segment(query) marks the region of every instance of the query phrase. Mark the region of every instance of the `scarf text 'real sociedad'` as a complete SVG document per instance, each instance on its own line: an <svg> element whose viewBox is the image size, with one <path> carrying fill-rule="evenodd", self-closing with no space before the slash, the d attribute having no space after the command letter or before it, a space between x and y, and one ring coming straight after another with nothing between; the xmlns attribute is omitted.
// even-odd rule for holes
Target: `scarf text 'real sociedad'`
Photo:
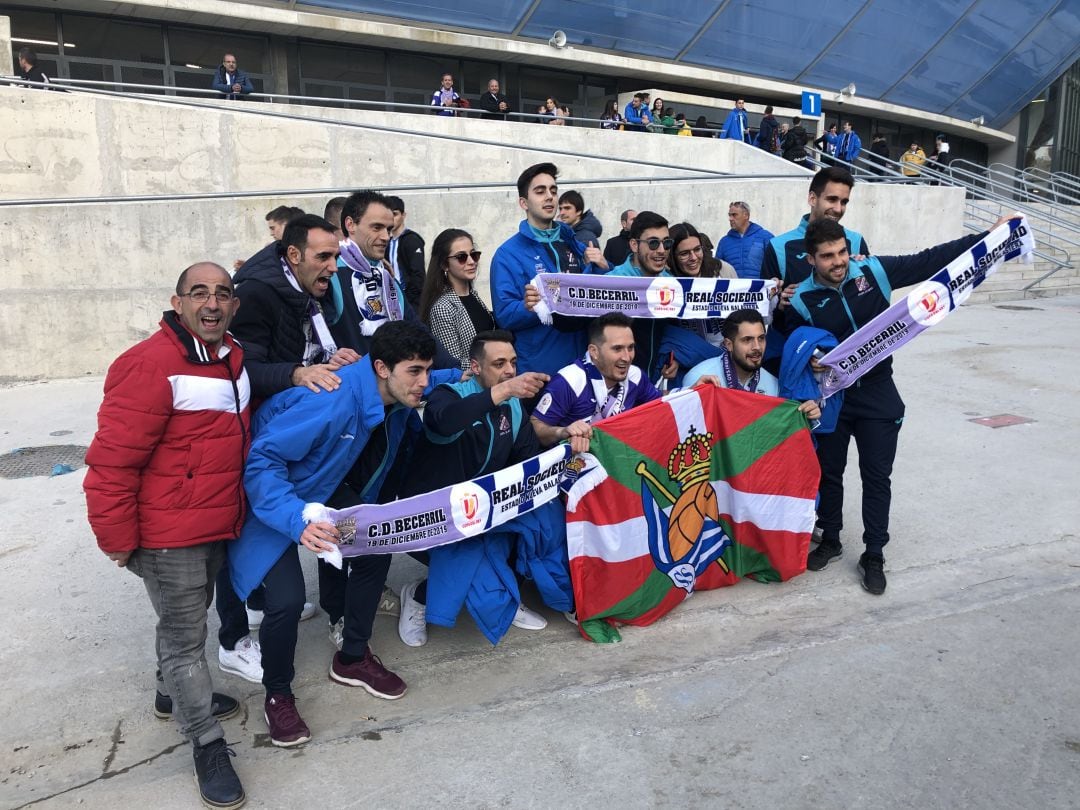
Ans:
<svg viewBox="0 0 1080 810"><path fill-rule="evenodd" d="M337 547L341 557L421 551L479 535L532 510L556 498L566 474L576 478L576 467L571 461L572 452L569 444L561 444L525 461L480 477L430 492L384 504L363 504L339 510L311 502L302 514L306 522L332 522L342 534ZM338 565L337 555L330 555L325 559Z"/></svg>
<svg viewBox="0 0 1080 810"><path fill-rule="evenodd" d="M818 361L828 369L822 376L821 385L822 399L826 398L848 387L879 363L922 332L938 323L968 298L973 290L1007 260L1031 254L1036 246L1026 218L1022 217L1004 223L929 279L915 287L907 296L870 321Z"/></svg>
<svg viewBox="0 0 1080 810"><path fill-rule="evenodd" d="M552 324L552 314L593 318L615 310L633 318L651 318L700 319L723 318L740 309L757 309L768 323L777 300L778 281L774 280L672 277L668 276L644 277L552 273L539 273L530 283L539 290L541 299L534 312L544 324Z"/></svg>

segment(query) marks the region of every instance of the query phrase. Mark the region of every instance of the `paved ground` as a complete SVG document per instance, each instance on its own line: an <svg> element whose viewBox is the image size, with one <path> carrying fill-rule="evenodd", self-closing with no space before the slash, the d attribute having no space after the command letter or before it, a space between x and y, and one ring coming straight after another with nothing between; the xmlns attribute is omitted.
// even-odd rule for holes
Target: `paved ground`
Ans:
<svg viewBox="0 0 1080 810"><path fill-rule="evenodd" d="M652 628L627 628L622 645L592 646L555 614L543 632L514 631L493 650L465 618L457 631L433 628L428 646L411 650L398 642L394 621L379 617L373 647L411 686L404 700L386 703L329 683L326 674L331 648L319 618L302 625L296 684L300 706L315 735L307 746L289 753L267 745L259 687L226 675L215 683L244 700L245 713L225 726L253 807L715 807L1076 808L1080 791L1080 500L1078 496L1080 298L969 306L902 351L896 373L909 408L896 470L887 595L871 597L856 584L856 542L839 563L780 585L747 584L698 595ZM0 607L11 619L0 662L7 686L0 695L0 807L197 807L189 753L172 724L153 718L153 619L138 579L112 567L97 550L85 521L80 472L59 477L0 480L0 502L8 521L0 547ZM32 445L89 442L102 384L99 378L0 388L0 452ZM1030 417L1033 423L992 430L969 420L1005 412ZM858 538L857 476L850 478L847 538ZM411 577L416 563L396 560L390 577L396 586Z"/></svg>

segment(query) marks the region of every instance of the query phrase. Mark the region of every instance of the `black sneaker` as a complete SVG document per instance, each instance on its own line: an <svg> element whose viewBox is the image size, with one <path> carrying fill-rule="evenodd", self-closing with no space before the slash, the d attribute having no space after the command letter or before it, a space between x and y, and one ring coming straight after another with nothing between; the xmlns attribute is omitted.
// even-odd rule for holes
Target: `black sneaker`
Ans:
<svg viewBox="0 0 1080 810"><path fill-rule="evenodd" d="M887 583L883 568L884 560L882 556L866 552L861 555L858 564L858 570L862 578L861 583L863 588L871 594L880 595L885 592Z"/></svg>
<svg viewBox="0 0 1080 810"><path fill-rule="evenodd" d="M211 707L212 715L219 720L229 719L239 712L239 704L237 700L227 695L214 692L212 696L212 703ZM154 704L154 713L157 718L165 720L171 719L173 711L173 702L170 696L157 691Z"/></svg>
<svg viewBox="0 0 1080 810"><path fill-rule="evenodd" d="M813 571L818 571L824 569L829 563L842 557L842 546L839 542L832 543L823 541L814 549L808 553L806 569Z"/></svg>
<svg viewBox="0 0 1080 810"><path fill-rule="evenodd" d="M246 796L239 779L232 766L231 759L236 754L227 745L224 739L218 739L204 746L194 746L195 779L203 802L208 808L239 808L246 800Z"/></svg>

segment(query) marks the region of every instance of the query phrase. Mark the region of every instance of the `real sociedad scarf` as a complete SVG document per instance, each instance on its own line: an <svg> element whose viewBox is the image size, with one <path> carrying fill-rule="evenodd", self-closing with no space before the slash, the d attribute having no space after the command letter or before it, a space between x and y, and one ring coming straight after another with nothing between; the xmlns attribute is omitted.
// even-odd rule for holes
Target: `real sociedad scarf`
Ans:
<svg viewBox="0 0 1080 810"><path fill-rule="evenodd" d="M745 386L740 383L734 363L728 351L724 350L719 355L726 388L736 390L744 390L755 394L760 381L761 369L759 368L753 373Z"/></svg>
<svg viewBox="0 0 1080 810"><path fill-rule="evenodd" d="M551 325L553 314L583 317L595 317L615 310L634 318L653 318L700 319L723 318L740 309L757 309L768 324L777 300L778 281L774 280L673 277L631 277L603 275L540 273L529 283L540 291L541 300L533 310L543 323Z"/></svg>
<svg viewBox="0 0 1080 810"><path fill-rule="evenodd" d="M363 335L370 337L384 322L402 319L403 313L396 284L391 273L383 262L373 267L351 239L346 239L340 243L340 256L344 263L352 270L351 279L352 292L361 315L360 327Z"/></svg>
<svg viewBox="0 0 1080 810"><path fill-rule="evenodd" d="M340 568L341 558L361 555L414 552L429 549L477 536L555 499L558 495L564 473L577 473L569 465L572 454L571 445L563 443L520 463L477 478L427 493L383 504L363 504L339 510L331 509L320 503L308 503L303 511L303 519L308 523L321 521L333 523L341 533L336 553L325 553L326 560Z"/></svg>
<svg viewBox="0 0 1080 810"><path fill-rule="evenodd" d="M320 305L312 296L302 289L286 259L281 258L281 266L290 285L297 291L308 296L307 313L310 321L312 337L324 354L323 361L327 360L337 352L338 347L330 332ZM313 360L315 354L305 351L305 365Z"/></svg>
<svg viewBox="0 0 1080 810"><path fill-rule="evenodd" d="M1007 260L1031 254L1036 246L1026 218L1011 220L995 229L984 238L929 279L916 287L904 298L870 321L818 361L828 368L821 382L822 398L826 398L851 385L875 366L922 332L939 322L968 298L973 290Z"/></svg>

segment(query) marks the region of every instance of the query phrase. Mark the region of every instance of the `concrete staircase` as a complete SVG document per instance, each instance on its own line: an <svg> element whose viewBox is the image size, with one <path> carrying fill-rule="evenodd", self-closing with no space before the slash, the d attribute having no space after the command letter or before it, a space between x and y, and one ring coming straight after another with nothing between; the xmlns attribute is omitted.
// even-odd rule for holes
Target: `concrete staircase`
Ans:
<svg viewBox="0 0 1080 810"><path fill-rule="evenodd" d="M1037 249L1069 266L1061 267L1053 262L1036 257L1032 265L1014 261L1007 263L972 293L969 301L989 303L1025 299L1046 298L1067 295L1080 295L1080 248L1070 243L1080 241L1080 211L1077 206L1069 206L1038 204L1025 204L1020 207L1035 227L1048 230L1050 234L1036 233ZM982 201L980 212L968 205L969 220L977 227L983 227L986 203ZM1046 216L1065 221L1065 227L1051 222ZM1042 278L1056 269L1053 274Z"/></svg>

